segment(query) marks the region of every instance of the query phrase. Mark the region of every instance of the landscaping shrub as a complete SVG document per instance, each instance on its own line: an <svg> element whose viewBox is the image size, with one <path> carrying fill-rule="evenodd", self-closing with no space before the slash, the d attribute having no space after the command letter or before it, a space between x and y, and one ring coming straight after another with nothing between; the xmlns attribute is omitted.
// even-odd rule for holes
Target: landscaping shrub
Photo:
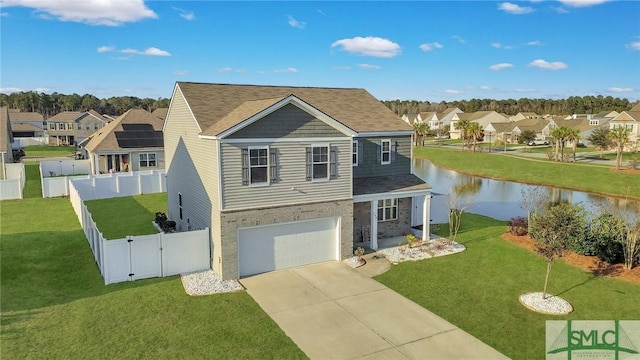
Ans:
<svg viewBox="0 0 640 360"><path fill-rule="evenodd" d="M155 215L155 221L158 226L162 229L162 231L166 233L175 232L176 228L176 224L177 225L175 221L168 220L167 216L165 213L161 212L156 212Z"/></svg>
<svg viewBox="0 0 640 360"><path fill-rule="evenodd" d="M624 260L623 248L621 242L621 236L623 236L624 223L622 219L608 212L603 212L592 220L590 224L587 236L580 247L574 249L577 253L585 255L596 255L602 260L612 264L619 263Z"/></svg>
<svg viewBox="0 0 640 360"><path fill-rule="evenodd" d="M576 252L580 249L585 240L587 233L587 229L586 212L582 206L578 205L563 203L549 206L544 212L549 214L558 225L558 228L562 230L563 241L566 241L570 249ZM544 230L547 225L540 221L532 221L530 229L530 235L535 239L539 240L542 237L538 234ZM546 219L543 215L538 217Z"/></svg>
<svg viewBox="0 0 640 360"><path fill-rule="evenodd" d="M525 217L514 217L510 219L509 226L509 231L512 235L521 236L526 235L528 232L528 219Z"/></svg>

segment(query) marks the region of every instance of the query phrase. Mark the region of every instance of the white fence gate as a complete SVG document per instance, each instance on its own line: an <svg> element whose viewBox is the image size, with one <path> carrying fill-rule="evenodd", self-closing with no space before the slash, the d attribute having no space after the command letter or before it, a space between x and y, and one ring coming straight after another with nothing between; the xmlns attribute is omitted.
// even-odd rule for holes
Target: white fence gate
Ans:
<svg viewBox="0 0 640 360"><path fill-rule="evenodd" d="M23 191L26 179L26 177L23 163L11 163L9 164L4 164L5 168L6 179L0 181L0 200L23 199Z"/></svg>
<svg viewBox="0 0 640 360"><path fill-rule="evenodd" d="M98 229L74 184L79 180L69 181L69 198L91 248L96 262L106 284L155 277L162 277L197 271L205 270L210 268L210 245L208 228L201 230L166 234L162 233L139 236L128 236L124 239L106 240L103 235Z"/></svg>

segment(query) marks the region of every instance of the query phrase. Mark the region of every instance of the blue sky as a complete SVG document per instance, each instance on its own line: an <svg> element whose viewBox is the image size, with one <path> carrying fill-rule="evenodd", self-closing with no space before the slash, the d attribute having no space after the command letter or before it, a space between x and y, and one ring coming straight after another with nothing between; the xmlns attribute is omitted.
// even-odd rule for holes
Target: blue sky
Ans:
<svg viewBox="0 0 640 360"><path fill-rule="evenodd" d="M479 98L565 98L571 96L600 95L627 98L633 101L640 99L640 2L591 0L543 1L506 1L286 2L157 1L128 0L0 0L0 92L27 91L92 94L100 98L115 96L170 97L176 81L252 84L364 88L380 99L426 100L434 102Z"/></svg>

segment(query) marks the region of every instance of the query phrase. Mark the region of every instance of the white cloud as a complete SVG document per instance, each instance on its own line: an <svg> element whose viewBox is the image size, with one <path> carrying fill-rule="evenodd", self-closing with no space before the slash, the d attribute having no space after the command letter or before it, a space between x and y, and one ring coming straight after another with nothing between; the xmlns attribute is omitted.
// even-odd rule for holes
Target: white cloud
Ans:
<svg viewBox="0 0 640 360"><path fill-rule="evenodd" d="M483 85L479 87L481 90L489 90L493 89L489 86Z"/></svg>
<svg viewBox="0 0 640 360"><path fill-rule="evenodd" d="M142 54L144 55L155 56L170 56L172 55L168 52L164 50L159 49L154 47L149 47L151 48L147 48Z"/></svg>
<svg viewBox="0 0 640 360"><path fill-rule="evenodd" d="M444 90L444 93L449 94L461 94L464 92L457 90L451 89L448 89Z"/></svg>
<svg viewBox="0 0 640 360"><path fill-rule="evenodd" d="M37 87L39 88L35 88L34 91L40 93L46 93L50 92L51 89L44 87Z"/></svg>
<svg viewBox="0 0 640 360"><path fill-rule="evenodd" d="M185 76L189 74L189 72L187 71L179 70L174 72L174 75L179 76Z"/></svg>
<svg viewBox="0 0 640 360"><path fill-rule="evenodd" d="M635 41L637 42L632 42L625 45L626 48L632 50L639 50L640 52L640 41Z"/></svg>
<svg viewBox="0 0 640 360"><path fill-rule="evenodd" d="M441 43L435 42L431 43L425 43L420 45L419 48L423 51L427 52L432 50L435 49L440 49L444 47L440 44Z"/></svg>
<svg viewBox="0 0 640 360"><path fill-rule="evenodd" d="M512 14L517 14L517 15L530 13L536 10L530 7L522 6L508 2L503 2L498 5L498 9L506 12Z"/></svg>
<svg viewBox="0 0 640 360"><path fill-rule="evenodd" d="M334 66L330 69L337 70L349 70L352 68L349 66Z"/></svg>
<svg viewBox="0 0 640 360"><path fill-rule="evenodd" d="M609 1L611 0L557 0L561 3L566 6L573 7L587 7L601 4Z"/></svg>
<svg viewBox="0 0 640 360"><path fill-rule="evenodd" d="M489 69L493 71L497 71L505 69L514 67L514 65L510 63L500 63L496 64L489 66Z"/></svg>
<svg viewBox="0 0 640 360"><path fill-rule="evenodd" d="M323 16L327 16L326 15L322 10L317 10L317 14L318 13Z"/></svg>
<svg viewBox="0 0 640 360"><path fill-rule="evenodd" d="M399 45L387 39L368 36L370 37L356 37L349 39L342 39L334 42L330 47L339 47L348 52L368 56L389 58L394 57L400 54L401 50Z"/></svg>
<svg viewBox="0 0 640 360"><path fill-rule="evenodd" d="M272 72L276 73L297 73L299 72L297 68L292 67L288 67L284 69L277 69Z"/></svg>
<svg viewBox="0 0 640 360"><path fill-rule="evenodd" d="M451 37L453 38L451 39L455 39L458 43L462 44L466 44L466 41L461 36L455 35Z"/></svg>
<svg viewBox="0 0 640 360"><path fill-rule="evenodd" d="M533 40L535 41L530 41L526 43L526 45L531 46L542 46L543 44L538 40Z"/></svg>
<svg viewBox="0 0 640 360"><path fill-rule="evenodd" d="M504 45L500 43L492 43L491 46L498 49L513 49L513 46L508 45Z"/></svg>
<svg viewBox="0 0 640 360"><path fill-rule="evenodd" d="M242 69L237 69L229 67L222 67L224 68L219 68L218 67L217 72L222 73L228 73L233 72L237 73L246 74L247 72L246 70Z"/></svg>
<svg viewBox="0 0 640 360"><path fill-rule="evenodd" d="M561 14L565 14L570 12L564 8L560 6L558 7L551 6L550 8L556 12L556 13Z"/></svg>
<svg viewBox="0 0 640 360"><path fill-rule="evenodd" d="M9 13L7 12L0 12L0 16L3 17L8 17L9 15Z"/></svg>
<svg viewBox="0 0 640 360"><path fill-rule="evenodd" d="M127 54L139 55L152 56L170 56L172 55L168 52L164 50L159 49L155 47L150 47L143 51L138 50L136 49L128 48L120 50L119 52Z"/></svg>
<svg viewBox="0 0 640 360"><path fill-rule="evenodd" d="M514 91L519 93L523 93L538 92L538 89L532 88L518 88L514 89Z"/></svg>
<svg viewBox="0 0 640 360"><path fill-rule="evenodd" d="M107 52L111 52L116 50L115 46L101 46L97 48L97 52L102 53Z"/></svg>
<svg viewBox="0 0 640 360"><path fill-rule="evenodd" d="M635 90L632 88L627 88L615 87L612 87L608 88L608 91L617 93L624 92L632 92Z"/></svg>
<svg viewBox="0 0 640 360"><path fill-rule="evenodd" d="M306 26L306 23L301 21L296 20L296 19L289 15L288 18L288 22L290 26L295 28L302 29Z"/></svg>
<svg viewBox="0 0 640 360"><path fill-rule="evenodd" d="M118 26L126 23L135 22L150 18L158 18L157 14L146 6L143 0L58 0L54 1L48 0L4 0L1 7L25 7L34 9L44 18L53 18L62 21L77 22L92 25Z"/></svg>
<svg viewBox="0 0 640 360"><path fill-rule="evenodd" d="M565 63L557 61L555 62L551 62L551 63L541 59L537 59L528 64L528 66L533 67L537 67L542 69L551 70L557 70L564 69L568 67Z"/></svg>
<svg viewBox="0 0 640 360"><path fill-rule="evenodd" d="M190 21L195 19L195 15L193 11L190 11L182 9L177 7L174 7L172 8L178 12L179 12L180 16L185 19L189 21Z"/></svg>
<svg viewBox="0 0 640 360"><path fill-rule="evenodd" d="M381 67L377 65L370 64L366 64L362 63L363 64L358 64L358 68L359 67L363 69L373 69L373 70L377 69L381 69Z"/></svg>

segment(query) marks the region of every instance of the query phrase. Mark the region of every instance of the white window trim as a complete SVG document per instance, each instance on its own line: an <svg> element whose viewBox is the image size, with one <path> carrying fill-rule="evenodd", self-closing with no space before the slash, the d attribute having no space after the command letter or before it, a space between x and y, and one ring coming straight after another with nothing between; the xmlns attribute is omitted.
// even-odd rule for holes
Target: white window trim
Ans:
<svg viewBox="0 0 640 360"><path fill-rule="evenodd" d="M391 160L392 144L391 139L382 139L380 143L380 164L383 165L391 164ZM390 150L385 151L384 148L384 143L388 143L389 144L388 149ZM388 159L386 162L384 159L384 154L388 152Z"/></svg>
<svg viewBox="0 0 640 360"><path fill-rule="evenodd" d="M331 148L329 143L318 143L310 145L311 149L311 182L326 182L330 180L331 176L330 168L331 162ZM315 163L313 159L313 150L316 148L320 148L323 147L327 149L327 159L326 164L327 174L326 178L314 178L314 165Z"/></svg>
<svg viewBox="0 0 640 360"><path fill-rule="evenodd" d="M358 146L359 148L358 140L353 140L352 145L352 166L358 166L360 153L359 155L358 151ZM355 159L354 157L355 154Z"/></svg>
<svg viewBox="0 0 640 360"><path fill-rule="evenodd" d="M139 161L139 165L141 168L144 167L150 168L151 167L156 167L158 166L158 162L157 155L155 152L149 152L145 153L139 153L138 159ZM149 155L150 155L153 154L154 156L154 162L155 164L153 166L149 165ZM146 156L146 160L145 160L147 165L145 166L142 165L143 162L142 157L144 155Z"/></svg>
<svg viewBox="0 0 640 360"><path fill-rule="evenodd" d="M260 187L269 186L271 182L270 175L271 177L270 170L271 166L270 161L270 150L269 146L250 146L247 148L248 162L247 164L249 173L249 187ZM251 150L259 150L262 149L266 149L267 151L266 157L267 157L267 165L257 165L253 167L266 167L266 172L267 178L265 182L259 182L253 183L251 173L252 166L251 163Z"/></svg>
<svg viewBox="0 0 640 360"><path fill-rule="evenodd" d="M178 204L179 216L179 220L183 220L183 198L182 193L178 192Z"/></svg>
<svg viewBox="0 0 640 360"><path fill-rule="evenodd" d="M390 199L384 199L378 200L377 208L378 210L382 209L382 218L377 218L378 222L391 221L398 220L399 205L399 201L398 198L394 198ZM395 218L386 218L386 212L385 210L390 208L395 208ZM391 200L392 202L391 206L386 206L385 204L386 200ZM382 202L382 207L380 206L380 202Z"/></svg>

